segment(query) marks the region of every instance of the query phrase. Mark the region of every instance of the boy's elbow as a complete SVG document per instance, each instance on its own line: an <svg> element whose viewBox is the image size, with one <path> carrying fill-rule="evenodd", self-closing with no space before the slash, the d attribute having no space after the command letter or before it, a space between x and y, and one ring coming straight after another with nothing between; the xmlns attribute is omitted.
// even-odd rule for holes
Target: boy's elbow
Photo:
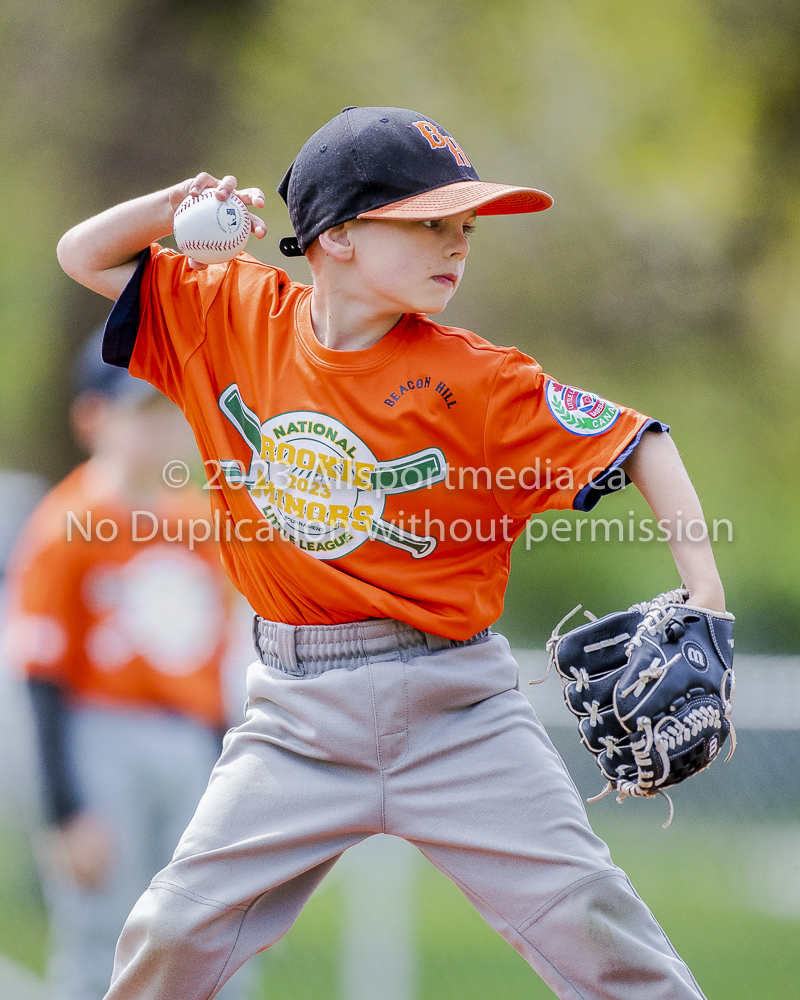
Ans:
<svg viewBox="0 0 800 1000"><path fill-rule="evenodd" d="M113 299L117 298L121 288L116 287L119 282L109 281L107 273L99 269L91 248L84 235L77 231L78 227L69 230L59 241L56 250L57 258L62 269L72 279L91 290Z"/></svg>
<svg viewBox="0 0 800 1000"><path fill-rule="evenodd" d="M115 301L124 289L136 266L138 254L132 258L121 262L104 260L102 254L96 248L93 233L81 225L74 227L62 236L57 245L56 253L60 266L68 276L89 289Z"/></svg>
<svg viewBox="0 0 800 1000"><path fill-rule="evenodd" d="M76 248L72 229L62 236L57 245L56 252L57 258L61 267L68 276L82 283L81 276L82 272L81 263L81 257Z"/></svg>

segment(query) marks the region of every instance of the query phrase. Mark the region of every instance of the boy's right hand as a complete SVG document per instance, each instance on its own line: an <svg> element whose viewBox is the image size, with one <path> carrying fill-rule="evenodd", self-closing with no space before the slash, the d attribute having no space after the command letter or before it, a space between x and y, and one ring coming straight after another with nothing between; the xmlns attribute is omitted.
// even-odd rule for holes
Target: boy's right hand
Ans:
<svg viewBox="0 0 800 1000"><path fill-rule="evenodd" d="M233 192L247 205L251 205L256 208L263 208L266 202L264 192L256 187L240 190L236 189L237 179L232 175L226 175L220 180L205 171L167 190L173 213L188 196L196 196L209 189L214 189L216 196L220 201L225 201ZM267 231L265 223L252 212L248 212L251 224L251 230L257 239L263 239ZM188 262L193 269L202 270L208 266L189 257Z"/></svg>
<svg viewBox="0 0 800 1000"><path fill-rule="evenodd" d="M115 206L76 225L63 236L58 245L58 259L66 273L85 286L113 300L117 299L134 273L141 253L148 245L172 233L174 211L186 197L212 188L221 202L236 190L236 178L229 174L219 180L205 171L194 177L172 186ZM265 194L257 187L236 192L245 204L259 209L265 205ZM260 218L250 213L252 231L259 240L266 236L266 226ZM207 266L188 258L191 267L201 270Z"/></svg>

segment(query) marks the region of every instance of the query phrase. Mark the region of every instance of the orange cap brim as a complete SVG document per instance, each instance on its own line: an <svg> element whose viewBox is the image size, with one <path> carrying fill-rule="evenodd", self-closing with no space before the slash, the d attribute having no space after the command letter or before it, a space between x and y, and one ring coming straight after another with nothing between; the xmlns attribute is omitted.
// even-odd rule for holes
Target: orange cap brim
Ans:
<svg viewBox="0 0 800 1000"><path fill-rule="evenodd" d="M478 181L467 180L457 182L422 193L358 215L359 219L419 220L443 218L474 210L480 215L522 214L545 210L553 204L553 198L545 192L532 188Z"/></svg>

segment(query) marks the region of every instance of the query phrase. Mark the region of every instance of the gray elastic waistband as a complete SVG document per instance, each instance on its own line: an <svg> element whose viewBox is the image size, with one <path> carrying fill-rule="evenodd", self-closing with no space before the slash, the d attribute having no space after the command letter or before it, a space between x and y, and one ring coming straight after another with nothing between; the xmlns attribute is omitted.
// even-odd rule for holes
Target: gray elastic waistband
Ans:
<svg viewBox="0 0 800 1000"><path fill-rule="evenodd" d="M369 663L396 660L409 660L422 655L430 655L445 649L464 647L487 640L491 631L487 628L466 640L452 640L425 632L393 619L375 619L330 626L296 626L274 622L255 616L253 626L253 635L256 651L262 663L296 676L316 675L335 668L353 669Z"/></svg>

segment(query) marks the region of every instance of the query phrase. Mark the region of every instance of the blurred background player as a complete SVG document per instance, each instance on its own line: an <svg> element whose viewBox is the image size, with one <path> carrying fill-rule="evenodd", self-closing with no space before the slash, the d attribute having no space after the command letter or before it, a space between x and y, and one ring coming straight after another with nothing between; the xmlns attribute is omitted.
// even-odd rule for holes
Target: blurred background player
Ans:
<svg viewBox="0 0 800 1000"><path fill-rule="evenodd" d="M48 971L52 1000L102 1000L110 979L116 942L128 912L155 873L166 865L205 788L226 727L221 669L239 615L213 540L188 546L188 522L211 517L206 494L190 484L169 489L161 475L167 463L193 456L193 437L179 409L149 385L101 362L99 332L84 346L76 368L76 394L71 410L72 432L91 457L44 497L24 529L9 562L5 646L11 660L27 679L37 738L46 829L41 853L44 886L51 919L51 952ZM219 994L229 1000L247 996L247 974ZM140 512L133 531L133 510Z"/></svg>

